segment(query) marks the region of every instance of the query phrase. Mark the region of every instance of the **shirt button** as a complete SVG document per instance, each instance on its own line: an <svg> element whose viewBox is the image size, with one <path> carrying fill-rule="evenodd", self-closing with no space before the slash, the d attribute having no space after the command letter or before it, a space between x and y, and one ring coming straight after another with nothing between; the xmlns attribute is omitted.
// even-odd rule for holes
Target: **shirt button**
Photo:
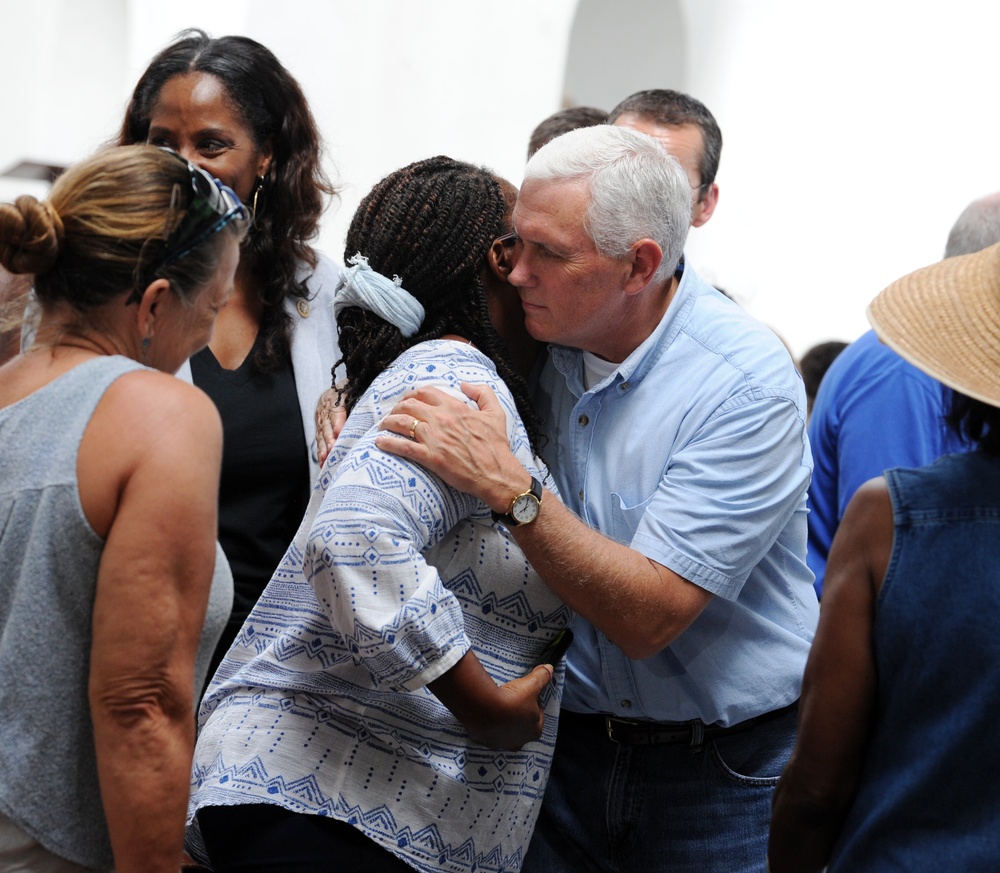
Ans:
<svg viewBox="0 0 1000 873"><path fill-rule="evenodd" d="M630 388L630 383L626 381L622 383L620 387L621 391L628 391Z"/></svg>
<svg viewBox="0 0 1000 873"><path fill-rule="evenodd" d="M578 419L578 422L581 427L586 427L589 423L589 417L585 414L581 414Z"/></svg>
<svg viewBox="0 0 1000 873"><path fill-rule="evenodd" d="M633 703L628 699L623 699L620 703L621 707L625 709L630 709Z"/></svg>
<svg viewBox="0 0 1000 873"><path fill-rule="evenodd" d="M584 499L584 492L582 488L578 493L579 500L582 502Z"/></svg>

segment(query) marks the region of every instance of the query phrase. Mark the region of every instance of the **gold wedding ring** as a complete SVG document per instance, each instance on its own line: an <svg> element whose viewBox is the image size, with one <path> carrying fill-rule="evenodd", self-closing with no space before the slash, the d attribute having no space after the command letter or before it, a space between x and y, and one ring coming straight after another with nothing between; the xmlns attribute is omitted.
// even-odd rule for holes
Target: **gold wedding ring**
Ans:
<svg viewBox="0 0 1000 873"><path fill-rule="evenodd" d="M417 426L421 423L421 419L414 418L412 423L409 429L409 438L415 440L415 434Z"/></svg>

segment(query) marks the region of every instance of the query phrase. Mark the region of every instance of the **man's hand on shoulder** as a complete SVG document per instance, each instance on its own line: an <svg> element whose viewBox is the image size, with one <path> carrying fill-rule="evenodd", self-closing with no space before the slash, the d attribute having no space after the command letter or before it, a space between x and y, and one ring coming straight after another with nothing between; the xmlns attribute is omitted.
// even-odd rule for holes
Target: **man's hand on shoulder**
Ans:
<svg viewBox="0 0 1000 873"><path fill-rule="evenodd" d="M481 499L496 511L507 512L516 486L528 477L524 468L510 450L506 414L495 394L488 386L462 383L462 391L478 405L476 409L436 388L421 388L403 398L382 421L382 429L398 436L380 434L375 444L384 451L419 463L453 487Z"/></svg>

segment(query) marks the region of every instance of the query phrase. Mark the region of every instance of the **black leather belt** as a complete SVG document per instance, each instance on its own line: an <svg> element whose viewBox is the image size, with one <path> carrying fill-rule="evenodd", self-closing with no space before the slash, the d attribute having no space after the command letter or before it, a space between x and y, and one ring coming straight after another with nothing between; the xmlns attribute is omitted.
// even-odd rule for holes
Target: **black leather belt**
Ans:
<svg viewBox="0 0 1000 873"><path fill-rule="evenodd" d="M569 716L571 721L586 720L592 722L600 722L609 740L622 745L638 746L676 744L699 746L708 740L745 731L763 723L795 711L798 705L797 701L788 705L727 727L716 725L706 725L698 720L690 722L659 722L631 720L603 714L580 714L563 710L560 716L561 721Z"/></svg>

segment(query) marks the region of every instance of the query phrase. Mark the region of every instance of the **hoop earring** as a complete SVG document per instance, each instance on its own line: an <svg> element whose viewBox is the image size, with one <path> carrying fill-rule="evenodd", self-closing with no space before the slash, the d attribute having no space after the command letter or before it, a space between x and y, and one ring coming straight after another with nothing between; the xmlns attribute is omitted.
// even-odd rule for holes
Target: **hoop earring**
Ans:
<svg viewBox="0 0 1000 873"><path fill-rule="evenodd" d="M258 206L258 198L264 186L264 177L259 175L256 179L253 193L253 197L251 213L252 218L255 219L257 214Z"/></svg>

